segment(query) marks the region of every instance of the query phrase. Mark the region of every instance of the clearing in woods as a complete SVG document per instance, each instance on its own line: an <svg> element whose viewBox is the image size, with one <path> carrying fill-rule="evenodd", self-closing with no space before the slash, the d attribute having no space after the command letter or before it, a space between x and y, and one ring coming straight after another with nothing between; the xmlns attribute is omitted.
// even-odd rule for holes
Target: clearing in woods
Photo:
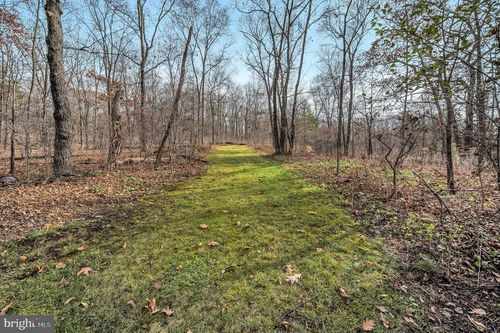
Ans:
<svg viewBox="0 0 500 333"><path fill-rule="evenodd" d="M385 279L392 276L391 259L384 253L380 242L366 238L362 233L363 229L339 205L338 200L326 191L297 178L295 174L277 162L261 157L252 147L229 145L218 147L208 158L211 164L206 174L178 186L152 194L133 208L131 216L110 221L110 226L97 232L87 225L76 223L57 236L43 235L26 242L11 242L1 252L0 305L13 302L8 314L54 314L58 332L236 332L294 331L299 332L360 332L363 322L370 330L368 318L375 322L375 332L384 330L377 306L384 306L389 312L385 315L394 331L405 331L398 314L402 300Z"/></svg>

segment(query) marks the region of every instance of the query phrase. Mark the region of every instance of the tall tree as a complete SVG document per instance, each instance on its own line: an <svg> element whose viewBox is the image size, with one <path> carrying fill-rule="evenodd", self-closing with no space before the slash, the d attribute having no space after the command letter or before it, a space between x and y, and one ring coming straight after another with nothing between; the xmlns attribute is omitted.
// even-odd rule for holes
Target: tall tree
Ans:
<svg viewBox="0 0 500 333"><path fill-rule="evenodd" d="M55 175L62 175L71 174L72 170L71 165L71 149L73 132L72 131L72 115L68 100L64 69L63 48L63 31L61 21L61 4L59 0L47 0L45 7L47 22L47 35L46 39L47 49L47 55L50 71L50 84L54 110L55 132L53 166L53 171Z"/></svg>

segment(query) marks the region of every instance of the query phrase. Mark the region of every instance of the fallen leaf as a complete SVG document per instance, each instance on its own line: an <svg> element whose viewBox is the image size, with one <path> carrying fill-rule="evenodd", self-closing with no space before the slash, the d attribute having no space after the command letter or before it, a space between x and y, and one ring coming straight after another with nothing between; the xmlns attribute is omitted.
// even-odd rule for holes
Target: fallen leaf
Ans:
<svg viewBox="0 0 500 333"><path fill-rule="evenodd" d="M405 314L408 316L413 316L414 310L414 309L406 307L404 310Z"/></svg>
<svg viewBox="0 0 500 333"><path fill-rule="evenodd" d="M132 300L130 300L126 303L129 305L133 307L135 307L135 302Z"/></svg>
<svg viewBox="0 0 500 333"><path fill-rule="evenodd" d="M412 324L418 327L418 326L413 318L405 316L403 316L403 318L408 324Z"/></svg>
<svg viewBox="0 0 500 333"><path fill-rule="evenodd" d="M13 303L12 302L3 307L1 311L0 309L0 315L2 316L6 315L8 310L9 310Z"/></svg>
<svg viewBox="0 0 500 333"><path fill-rule="evenodd" d="M290 264L287 264L284 271L289 274L293 273L294 271L294 270Z"/></svg>
<svg viewBox="0 0 500 333"><path fill-rule="evenodd" d="M308 213L311 215L317 215L318 213L314 211L309 211Z"/></svg>
<svg viewBox="0 0 500 333"><path fill-rule="evenodd" d="M475 308L471 311L470 312L471 314L475 314L479 316L486 316L486 311L480 308Z"/></svg>
<svg viewBox="0 0 500 333"><path fill-rule="evenodd" d="M183 268L183 266L181 265L177 265L176 268L176 270L182 270Z"/></svg>
<svg viewBox="0 0 500 333"><path fill-rule="evenodd" d="M59 263L56 263L55 267L58 269L64 269L66 266L66 264L62 262L57 262Z"/></svg>
<svg viewBox="0 0 500 333"><path fill-rule="evenodd" d="M350 297L347 293L344 288L339 288L339 292L341 297L346 298L350 298Z"/></svg>
<svg viewBox="0 0 500 333"><path fill-rule="evenodd" d="M369 319L365 319L362 324L362 330L366 332L373 331L375 327L375 324L373 320Z"/></svg>
<svg viewBox="0 0 500 333"><path fill-rule="evenodd" d="M468 315L467 316L469 320L474 326L478 331L483 332L488 328L483 324L483 323L472 318Z"/></svg>
<svg viewBox="0 0 500 333"><path fill-rule="evenodd" d="M402 285L398 288L405 293L409 292L408 291L408 287L407 286L403 284L404 285Z"/></svg>
<svg viewBox="0 0 500 333"><path fill-rule="evenodd" d="M85 307L83 308L87 308L88 307L88 303L84 302L80 302L80 306Z"/></svg>
<svg viewBox="0 0 500 333"><path fill-rule="evenodd" d="M161 311L161 313L163 313L168 316L172 316L174 314L174 310L173 310L168 307L167 308L163 308Z"/></svg>
<svg viewBox="0 0 500 333"><path fill-rule="evenodd" d="M323 252L323 249L318 247L317 249L316 247L316 252L321 253L319 252Z"/></svg>
<svg viewBox="0 0 500 333"><path fill-rule="evenodd" d="M160 311L160 310L156 308L156 299L154 298L150 299L146 299L147 305L146 303L145 307L151 315L156 313Z"/></svg>
<svg viewBox="0 0 500 333"><path fill-rule="evenodd" d="M124 249L127 249L128 245L126 242L122 245L123 250Z"/></svg>
<svg viewBox="0 0 500 333"><path fill-rule="evenodd" d="M226 214L228 213L230 213L226 210L221 211Z"/></svg>
<svg viewBox="0 0 500 333"><path fill-rule="evenodd" d="M28 259L28 257L24 255L20 255L22 256L19 256L19 260L22 262L26 262Z"/></svg>
<svg viewBox="0 0 500 333"><path fill-rule="evenodd" d="M380 313L380 318L383 325L387 330L389 327L389 322L386 317L385 313L381 312Z"/></svg>
<svg viewBox="0 0 500 333"><path fill-rule="evenodd" d="M79 272L78 271L77 275L88 275L92 273L93 271L93 269L89 267L85 267L81 268Z"/></svg>
<svg viewBox="0 0 500 333"><path fill-rule="evenodd" d="M289 282L291 284L297 283L301 277L301 274L293 274L289 276L287 276L286 281L287 282Z"/></svg>
<svg viewBox="0 0 500 333"><path fill-rule="evenodd" d="M72 298L68 298L64 303L64 304L68 304L74 300L75 300L75 297L70 297Z"/></svg>
<svg viewBox="0 0 500 333"><path fill-rule="evenodd" d="M221 311L221 315L223 315L227 314L228 310L226 307L222 307Z"/></svg>
<svg viewBox="0 0 500 333"><path fill-rule="evenodd" d="M211 246L214 247L219 245L220 244L216 241L212 240L207 243L210 247Z"/></svg>
<svg viewBox="0 0 500 333"><path fill-rule="evenodd" d="M206 224L200 224L199 227L201 230L207 230L208 229L208 225Z"/></svg>
<svg viewBox="0 0 500 333"><path fill-rule="evenodd" d="M189 330L185 333L193 333L191 329L187 329Z"/></svg>
<svg viewBox="0 0 500 333"><path fill-rule="evenodd" d="M246 223L244 227L247 228L247 229L252 227L252 225L248 223L247 224Z"/></svg>
<svg viewBox="0 0 500 333"><path fill-rule="evenodd" d="M77 250L81 252L85 250L85 246L84 245L80 245L82 246L77 247Z"/></svg>
<svg viewBox="0 0 500 333"><path fill-rule="evenodd" d="M383 313L387 313L388 312L386 308L383 306L376 306L376 307L379 311Z"/></svg>
<svg viewBox="0 0 500 333"><path fill-rule="evenodd" d="M163 288L163 283L160 281L156 281L154 284L154 288L157 290L159 290Z"/></svg>

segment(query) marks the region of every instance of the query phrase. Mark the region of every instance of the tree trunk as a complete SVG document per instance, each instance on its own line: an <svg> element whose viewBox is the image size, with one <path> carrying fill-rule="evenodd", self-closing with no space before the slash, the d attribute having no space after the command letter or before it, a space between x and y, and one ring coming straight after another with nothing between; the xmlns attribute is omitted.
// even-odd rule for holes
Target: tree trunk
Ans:
<svg viewBox="0 0 500 333"><path fill-rule="evenodd" d="M159 167L161 163L163 153L166 142L170 134L172 126L176 118L178 112L182 91L183 86L185 79L185 71L187 56L188 58L189 47L191 40L193 28L190 26L189 31L183 55L181 64L179 80L175 97L173 102L172 109L170 116L168 121L166 130L163 136L159 147L157 153L155 163L155 167Z"/></svg>
<svg viewBox="0 0 500 333"><path fill-rule="evenodd" d="M61 15L60 0L47 0L45 8L47 19L47 36L46 40L47 48L47 56L50 69L50 81L52 97L54 109L53 113L55 124L54 154L53 163L53 171L55 175L63 175L71 173L71 155L72 133L71 111L69 106L64 75L63 44L63 32L61 22Z"/></svg>

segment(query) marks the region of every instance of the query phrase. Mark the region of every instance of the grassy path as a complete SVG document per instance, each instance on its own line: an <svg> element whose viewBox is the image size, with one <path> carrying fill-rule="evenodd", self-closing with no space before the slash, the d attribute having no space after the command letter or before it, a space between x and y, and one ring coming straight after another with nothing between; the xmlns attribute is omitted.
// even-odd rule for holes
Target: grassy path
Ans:
<svg viewBox="0 0 500 333"><path fill-rule="evenodd" d="M375 319L377 331L383 331L375 305L384 305L389 309L398 299L384 284L382 277L391 274L387 260L381 253L381 245L364 237L348 214L339 208L328 193L297 178L278 163L260 157L252 148L244 146L221 146L209 158L212 165L204 176L187 182L175 189L165 190L150 196L137 208L132 217L113 222L111 227L86 237L82 236L83 227L79 226L65 237L39 242L39 247L28 251L20 245L12 245L0 251L3 266L0 279L0 308L6 302L14 302L9 313L42 313L55 315L58 332L188 332L269 332L290 330L296 332L357 332L365 318ZM155 298L158 309L169 307L175 311L170 317L161 312L151 315L143 308L146 300ZM302 274L297 283L291 284L285 279L292 274ZM83 266L93 268L89 275L77 274ZM43 265L42 271L33 276L22 275L33 270ZM339 295L339 288L344 288L351 298L345 299ZM17 259L20 254L29 259L22 263ZM200 230L199 224L209 225L207 230ZM390 315L391 325L400 325ZM210 246L212 240L220 245Z"/></svg>

